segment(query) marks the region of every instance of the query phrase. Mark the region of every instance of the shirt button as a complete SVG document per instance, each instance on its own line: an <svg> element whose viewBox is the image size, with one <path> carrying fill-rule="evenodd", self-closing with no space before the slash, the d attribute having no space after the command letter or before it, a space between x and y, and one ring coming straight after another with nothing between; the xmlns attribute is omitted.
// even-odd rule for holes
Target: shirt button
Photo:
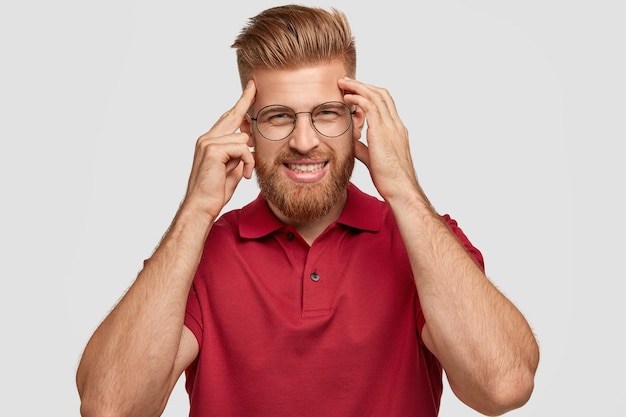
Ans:
<svg viewBox="0 0 626 417"><path fill-rule="evenodd" d="M288 232L286 237L288 241L292 241L293 240L295 236L292 232Z"/></svg>
<svg viewBox="0 0 626 417"><path fill-rule="evenodd" d="M318 273L316 272L314 272L310 274L310 276L311 280L315 282L319 281L320 277Z"/></svg>

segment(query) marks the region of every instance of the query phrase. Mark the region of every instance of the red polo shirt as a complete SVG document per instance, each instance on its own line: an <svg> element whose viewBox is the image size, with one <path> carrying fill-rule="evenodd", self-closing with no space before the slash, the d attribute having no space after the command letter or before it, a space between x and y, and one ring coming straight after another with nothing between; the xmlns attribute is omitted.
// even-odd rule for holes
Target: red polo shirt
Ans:
<svg viewBox="0 0 626 417"><path fill-rule="evenodd" d="M437 416L442 389L441 365L424 346L418 335L424 322L408 258L392 213L385 203L363 193L351 184L343 214L309 247L294 229L279 222L261 197L241 209L224 214L212 228L189 296L185 324L195 335L200 345L200 355L186 372L186 387L190 397L191 416L256 416L360 416ZM443 217L481 265L482 257L448 216Z"/></svg>

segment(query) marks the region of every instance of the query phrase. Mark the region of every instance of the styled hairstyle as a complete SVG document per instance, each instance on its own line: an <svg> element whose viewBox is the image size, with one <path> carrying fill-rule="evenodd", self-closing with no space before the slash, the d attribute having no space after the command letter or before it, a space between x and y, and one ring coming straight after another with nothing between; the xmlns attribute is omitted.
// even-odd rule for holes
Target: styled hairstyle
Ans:
<svg viewBox="0 0 626 417"><path fill-rule="evenodd" d="M347 18L343 13L334 8L329 11L320 8L297 5L285 5L267 9L249 20L236 39L232 46L236 49L237 63L242 86L251 78L255 69L293 69L311 65L322 64L336 61L343 62L347 75L354 78L356 74L356 51L355 44Z"/></svg>

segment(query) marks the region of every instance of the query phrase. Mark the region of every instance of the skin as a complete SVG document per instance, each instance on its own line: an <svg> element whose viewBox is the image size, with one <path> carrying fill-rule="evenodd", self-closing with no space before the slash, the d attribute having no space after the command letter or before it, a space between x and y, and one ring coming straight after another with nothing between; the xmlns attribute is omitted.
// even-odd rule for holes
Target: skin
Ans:
<svg viewBox="0 0 626 417"><path fill-rule="evenodd" d="M498 415L519 407L527 402L532 392L539 355L537 343L527 321L513 304L497 290L475 263L432 207L417 180L410 154L408 132L398 115L393 100L387 90L345 78L338 81L339 87L351 93L344 97L345 102L358 105L366 114L368 125L368 146L357 142L356 157L367 166L377 190L390 206L396 219L409 255L426 323L422 330L421 337L427 347L440 361L445 371L452 389L460 400L485 415Z"/></svg>
<svg viewBox="0 0 626 417"><path fill-rule="evenodd" d="M187 295L202 253L203 244L214 222L242 178L251 179L256 157L270 160L287 148L304 156L313 151L345 155L354 149L356 158L367 166L377 189L393 211L410 258L426 322L421 334L424 344L441 362L455 394L465 403L484 414L497 415L520 406L530 397L539 355L534 337L524 317L487 279L430 205L417 180L410 154L408 132L398 115L391 97L386 90L347 78L341 64L331 63L314 67L285 71L257 71L238 101L212 128L198 139L186 195L167 233L128 291L95 332L86 347L77 372L77 385L81 399L82 416L159 416L178 378L198 354L198 342L183 323ZM356 109L351 130L343 138L327 139L317 134L303 115L299 116L296 131L284 141L272 143L256 136L248 115L268 104L285 104L299 111L308 111L316 105L328 100L342 100ZM345 190L327 214L312 222L302 222L287 217L270 203L275 215L286 224L292 224L309 244L339 217L346 200ZM282 165L278 174L286 181L324 182L329 180L329 165L314 174L297 174ZM365 119L367 123L367 146L360 141ZM318 157L299 163L320 163ZM255 156L248 146L254 146Z"/></svg>
<svg viewBox="0 0 626 417"><path fill-rule="evenodd" d="M331 182L331 164L337 164L340 159L353 154L353 144L350 137L357 141L360 137L365 118L363 112L357 112L353 117L352 129L339 138L328 139L318 134L311 125L309 115L300 115L294 132L286 140L273 142L266 140L254 132L250 119L246 118L240 127L241 131L249 134L250 140L249 145L255 148L255 158L273 161L280 152L287 149L302 156L312 153L320 154L319 157L303 159L299 157L291 162L313 165L329 160L323 157L327 153L331 152L337 156L321 169L311 173L300 173L283 166L279 167L280 175L287 182L319 183L324 184ZM326 101L343 101L343 95L337 84L336 80L346 75L342 64L334 63L322 67L302 68L298 70L268 71L255 71L254 80L257 89L255 102L250 113L255 114L261 108L270 104L284 104L298 111L309 111L316 106ZM273 212L283 223L293 225L309 244L333 222L339 217L348 195L345 189L328 214L314 221L308 222L301 222L285 216L270 200L269 204Z"/></svg>

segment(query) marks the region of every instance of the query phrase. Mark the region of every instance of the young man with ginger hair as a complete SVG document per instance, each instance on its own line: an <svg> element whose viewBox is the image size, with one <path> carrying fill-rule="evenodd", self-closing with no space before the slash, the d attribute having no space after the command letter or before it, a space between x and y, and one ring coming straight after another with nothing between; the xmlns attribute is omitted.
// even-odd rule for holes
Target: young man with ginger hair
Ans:
<svg viewBox="0 0 626 417"><path fill-rule="evenodd" d="M485 276L482 256L450 216L437 214L418 183L409 148L409 135L387 90L356 81L356 50L348 21L340 11L289 5L267 9L251 19L234 42L243 92L238 102L198 139L186 195L167 233L126 294L97 329L85 349L77 374L82 416L160 416L179 377L185 371L191 416L437 416L442 390L443 369L457 398L483 414L497 415L524 405L531 395L539 354L533 333L521 313ZM219 215L241 180L251 178L255 169L261 194L246 207ZM382 201L360 191L350 180L356 158L367 166Z"/></svg>

